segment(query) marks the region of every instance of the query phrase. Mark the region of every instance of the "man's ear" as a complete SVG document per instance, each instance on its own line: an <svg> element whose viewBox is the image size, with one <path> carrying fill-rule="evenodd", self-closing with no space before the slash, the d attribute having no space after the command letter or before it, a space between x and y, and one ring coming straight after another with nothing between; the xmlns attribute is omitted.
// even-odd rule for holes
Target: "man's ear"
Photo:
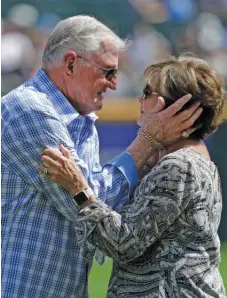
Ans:
<svg viewBox="0 0 227 298"><path fill-rule="evenodd" d="M69 63L68 68L73 74L74 60L74 59Z"/></svg>
<svg viewBox="0 0 227 298"><path fill-rule="evenodd" d="M65 71L67 75L71 75L73 73L74 69L74 64L76 56L76 53L72 51L67 52L64 56Z"/></svg>

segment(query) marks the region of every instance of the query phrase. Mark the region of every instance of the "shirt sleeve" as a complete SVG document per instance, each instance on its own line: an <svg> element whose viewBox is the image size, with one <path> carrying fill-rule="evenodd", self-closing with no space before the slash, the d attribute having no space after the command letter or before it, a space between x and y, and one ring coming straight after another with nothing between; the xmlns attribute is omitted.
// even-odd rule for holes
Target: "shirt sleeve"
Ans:
<svg viewBox="0 0 227 298"><path fill-rule="evenodd" d="M24 112L18 117L9 123L2 133L2 163L17 174L27 183L33 186L37 191L44 192L48 200L56 207L59 212L71 221L76 221L78 214L78 207L69 193L47 178L43 177L39 174L39 169L41 162L41 154L44 149L48 147L53 147L58 148L59 144L62 144L69 149L73 157L82 170L90 185L100 189L99 193L102 199L108 202L108 198L111 198L112 206L114 208L114 198L118 197L121 192L122 197L124 193L129 193L130 184L124 173L115 166L110 164L103 168L100 168L98 172L94 169L90 171L87 164L78 156L77 151L65 125L60 120L57 114L50 109L46 108L41 110L37 109L29 110ZM106 182L104 177L107 177Z"/></svg>
<svg viewBox="0 0 227 298"><path fill-rule="evenodd" d="M89 183L96 195L98 197L108 205L112 207L115 211L120 211L125 204L130 200L130 196L138 182L137 170L133 159L131 155L127 152L122 153L111 161L107 162L103 168L100 164L99 153L99 143L98 136L94 135L95 150L93 150L93 156L94 164L92 173L89 177ZM94 132L97 133L97 131Z"/></svg>
<svg viewBox="0 0 227 298"><path fill-rule="evenodd" d="M192 170L192 165L188 160L169 156L166 156L153 168L149 174L145 176L135 191L133 201L125 206L120 214L114 211L98 199L80 212L79 220L84 222L87 227L87 240L96 245L109 256L121 263L127 263L142 255L149 246L153 245L174 222L185 209L196 194L198 190L198 184Z"/></svg>

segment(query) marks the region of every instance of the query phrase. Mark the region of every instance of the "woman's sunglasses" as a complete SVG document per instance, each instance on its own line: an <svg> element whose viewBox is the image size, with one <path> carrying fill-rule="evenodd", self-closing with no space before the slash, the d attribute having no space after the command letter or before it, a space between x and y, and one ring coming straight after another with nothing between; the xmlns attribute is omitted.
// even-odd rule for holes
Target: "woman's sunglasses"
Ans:
<svg viewBox="0 0 227 298"><path fill-rule="evenodd" d="M153 92L152 89L153 88L149 85L147 83L143 90L142 96L143 100L145 100L153 95L159 96L160 95L156 92Z"/></svg>

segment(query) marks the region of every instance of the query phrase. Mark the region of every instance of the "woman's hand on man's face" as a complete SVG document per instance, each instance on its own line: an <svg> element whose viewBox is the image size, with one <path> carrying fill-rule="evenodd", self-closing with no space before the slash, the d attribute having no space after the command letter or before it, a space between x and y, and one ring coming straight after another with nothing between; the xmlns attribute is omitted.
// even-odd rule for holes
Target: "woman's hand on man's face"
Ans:
<svg viewBox="0 0 227 298"><path fill-rule="evenodd" d="M41 158L43 163L40 168L41 173L45 172L48 178L57 183L67 190L73 195L87 188L88 184L81 170L72 157L68 149L61 145L59 147L60 151L56 149L52 148L45 149L42 154Z"/></svg>

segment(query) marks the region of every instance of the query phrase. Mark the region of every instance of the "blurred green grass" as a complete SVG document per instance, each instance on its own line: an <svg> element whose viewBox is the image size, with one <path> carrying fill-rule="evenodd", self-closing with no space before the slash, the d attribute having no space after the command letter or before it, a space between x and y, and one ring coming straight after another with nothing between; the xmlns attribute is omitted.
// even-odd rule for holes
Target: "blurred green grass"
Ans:
<svg viewBox="0 0 227 298"><path fill-rule="evenodd" d="M106 263L102 266L98 265L96 261L94 261L92 269L90 273L89 280L89 298L105 298L107 290L109 277L110 277L111 267L112 262L109 258ZM220 266L220 270L224 283L226 290L227 288L227 242L221 244L221 252L222 260Z"/></svg>

